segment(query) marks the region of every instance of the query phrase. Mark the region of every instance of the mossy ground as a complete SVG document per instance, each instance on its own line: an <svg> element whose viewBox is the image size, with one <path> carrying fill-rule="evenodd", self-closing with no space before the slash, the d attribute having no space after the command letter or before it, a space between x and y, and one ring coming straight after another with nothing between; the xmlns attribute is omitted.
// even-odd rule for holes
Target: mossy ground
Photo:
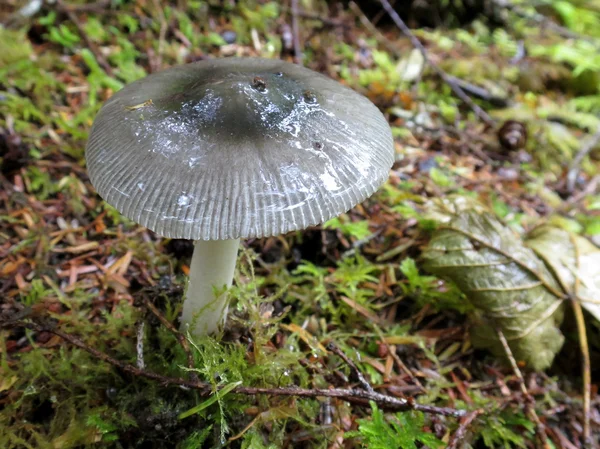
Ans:
<svg viewBox="0 0 600 449"><path fill-rule="evenodd" d="M447 444L458 427L458 419L413 412L383 415L377 406L359 405L336 399L227 394L227 386L327 388L357 386L350 367L324 347L332 341L355 362L377 391L399 397L414 397L418 403L482 411L460 442L461 447L535 447L535 431L512 370L470 346L464 315L469 309L458 289L420 271L418 258L434 224L421 210L427 199L454 194L477 197L518 232L549 221L586 236L600 235L600 198L593 188L598 172L597 149L583 159L573 192L567 191L567 170L585 138L600 126L599 52L600 11L593 0L575 2L548 2L539 12L582 38L568 38L506 9L493 16L467 14L453 1L446 19L432 22L413 9L415 33L427 46L431 59L451 74L483 87L503 101L476 100L499 121L511 118L525 123L529 131L526 148L509 153L500 146L496 135L455 98L447 85L421 65L408 42L384 16L377 2L360 2L379 34L364 26L364 18L344 2L301 1L299 37L305 65L342 81L371 98L390 117L399 156L388 183L371 199L327 225L285 236L245 242L231 296L234 310L222 336L192 341L193 370L201 381L225 389L209 398L196 391L128 374L53 334L11 325L0 330L0 448L178 448L221 447L266 448L415 447ZM244 1L115 1L103 3L45 3L33 17L8 16L6 28L0 28L0 319L42 320L123 363L137 364L136 332L144 322L144 369L170 378L190 376L186 353L174 335L142 304L151 301L171 323L177 320L192 244L165 240L127 221L95 195L85 172L84 149L89 127L102 102L125 84L163 67L205 58L238 55L293 58L291 11L288 2ZM577 337L574 326L566 324L567 344L549 373L527 373L527 383L552 445L581 447L582 402ZM589 320L593 369L599 355L598 323ZM593 432L598 435L598 401L594 395ZM20 2L8 1L12 14Z"/></svg>

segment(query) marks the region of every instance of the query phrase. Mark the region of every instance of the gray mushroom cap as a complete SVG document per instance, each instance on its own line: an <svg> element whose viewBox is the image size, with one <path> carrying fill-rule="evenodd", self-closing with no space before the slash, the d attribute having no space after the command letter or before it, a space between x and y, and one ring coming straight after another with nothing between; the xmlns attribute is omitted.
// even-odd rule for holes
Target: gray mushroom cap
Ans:
<svg viewBox="0 0 600 449"><path fill-rule="evenodd" d="M106 102L95 119L86 149L87 165L92 184L103 198L125 216L165 237L210 240L272 236L321 223L348 210L374 193L387 178L394 159L394 148L390 127L380 111L365 97L314 71L284 61L255 58L226 58L173 67L129 84Z"/></svg>

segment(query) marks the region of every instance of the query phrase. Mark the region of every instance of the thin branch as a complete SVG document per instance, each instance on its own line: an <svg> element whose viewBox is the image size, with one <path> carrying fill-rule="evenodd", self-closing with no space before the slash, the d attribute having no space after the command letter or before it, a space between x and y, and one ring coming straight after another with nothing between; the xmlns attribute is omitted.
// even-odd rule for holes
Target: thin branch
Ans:
<svg viewBox="0 0 600 449"><path fill-rule="evenodd" d="M370 242L372 240L380 236L383 232L383 230L379 230L370 234L364 238L357 240L352 243L352 247L346 251L343 252L341 256L342 259L352 256L363 246Z"/></svg>
<svg viewBox="0 0 600 449"><path fill-rule="evenodd" d="M80 13L81 12L87 12L102 13L111 6L111 0L103 0L93 3L81 4L68 4L63 2L62 5L63 10Z"/></svg>
<svg viewBox="0 0 600 449"><path fill-rule="evenodd" d="M402 360L398 355L396 351L396 346L390 344L386 342L383 332L379 326L373 326L380 340L381 344L385 345L386 349L400 369L406 373L414 384L419 387L422 392L426 393L427 390L418 379L412 371Z"/></svg>
<svg viewBox="0 0 600 449"><path fill-rule="evenodd" d="M526 399L526 412L529 417L536 425L536 433L544 449L552 447L549 444L544 425L539 418L534 408L535 401L527 389L523 376L514 357L509 345L501 329L496 329L498 336L512 367L514 373L518 380L520 388L524 398Z"/></svg>
<svg viewBox="0 0 600 449"><path fill-rule="evenodd" d="M482 409L472 411L465 416L460 419L459 426L449 441L445 449L456 449L461 441L464 439L469 426L470 426L477 416L483 413Z"/></svg>
<svg viewBox="0 0 600 449"><path fill-rule="evenodd" d="M580 149L571 163L567 176L567 191L571 194L574 190L580 166L583 160L600 142L600 125L595 133L584 143L582 144Z"/></svg>
<svg viewBox="0 0 600 449"><path fill-rule="evenodd" d="M303 65L303 55L301 46L300 41L299 32L298 9L298 0L291 0L292 29L293 38L294 54L294 61L296 64Z"/></svg>
<svg viewBox="0 0 600 449"><path fill-rule="evenodd" d="M198 378L196 373L194 370L194 359L187 338L169 321L165 317L148 298L143 297L142 299L146 308L151 311L168 330L175 336L186 355L187 359L187 366L190 371L190 380L197 382Z"/></svg>
<svg viewBox="0 0 600 449"><path fill-rule="evenodd" d="M403 411L414 410L426 413L460 418L466 415L468 411L444 407L440 407L418 404L411 400L399 398L375 392L371 392L360 389L313 389L292 387L265 388L240 386L233 389L231 393L247 395L257 395L262 394L276 396L288 396L312 398L323 397L337 398L351 403L368 406L371 401L376 403L381 408L388 411ZM201 395L207 396L215 392L211 384L203 382L196 382L180 378L166 377L156 373L140 369L130 364L122 362L108 355L89 346L76 337L49 326L43 326L36 322L17 322L11 319L11 324L1 323L0 328L5 328L17 326L23 327L40 332L49 332L61 338L71 344L89 353L96 358L112 365L123 371L138 377L142 377L156 381L163 385L172 385L197 390Z"/></svg>
<svg viewBox="0 0 600 449"><path fill-rule="evenodd" d="M494 94L486 89L477 85L472 84L466 81L451 75L447 75L449 80L450 80L463 90L465 93L490 103L494 106L504 108L502 107L507 107L510 103L508 98L504 97Z"/></svg>
<svg viewBox="0 0 600 449"><path fill-rule="evenodd" d="M358 19L361 23L370 33L374 35L376 39L384 45L388 51L390 51L399 58L402 55L399 49L377 29L377 28L368 18L360 8L356 2L350 1L348 5Z"/></svg>
<svg viewBox="0 0 600 449"><path fill-rule="evenodd" d="M558 207L554 209L554 214L568 214L572 209L580 207L580 203L586 196L595 194L598 190L600 183L600 175L594 175L584 188L578 191L561 203Z"/></svg>
<svg viewBox="0 0 600 449"><path fill-rule="evenodd" d="M137 332L136 337L137 341L136 346L137 359L136 364L139 369L145 369L144 354L144 334L145 322L141 321L137 327Z"/></svg>
<svg viewBox="0 0 600 449"><path fill-rule="evenodd" d="M446 74L449 81L461 89L466 93L475 97L491 103L495 106L502 107L506 107L509 103L509 99L495 95L482 87L475 85L456 77ZM377 28L369 19L354 1L350 1L348 5L365 28L389 51L399 58L403 56L402 51L384 35ZM429 59L427 62L433 66L433 64ZM415 80L414 86L419 85ZM419 48L422 54L424 49ZM422 74L422 70L419 75L419 80Z"/></svg>
<svg viewBox="0 0 600 449"><path fill-rule="evenodd" d="M154 62L155 67L152 67L152 71L157 71L161 69L162 65L162 59L164 51L166 34L168 27L167 21L164 12L163 8L159 0L153 0L154 6L160 22L158 45L156 60Z"/></svg>
<svg viewBox="0 0 600 449"><path fill-rule="evenodd" d="M332 352L339 356L350 368L359 382L363 389L371 393L376 393L370 383L366 380L364 376L353 361L339 348L332 342L327 345L327 349Z"/></svg>
<svg viewBox="0 0 600 449"><path fill-rule="evenodd" d="M400 17L390 4L388 0L379 0L382 6L397 26L407 38L411 41L412 45L420 51L424 60L437 74L447 84L448 84L457 97L458 97L471 108L477 117L487 125L493 128L495 127L495 123L491 116L473 101L455 81L452 77L434 63L429 58L427 50L419 40Z"/></svg>
<svg viewBox="0 0 600 449"><path fill-rule="evenodd" d="M590 429L591 411L591 367L589 350L586 332L585 322L581 305L578 300L571 301L573 308L576 320L580 342L582 364L583 378L583 434L584 444L591 447L591 433Z"/></svg>
<svg viewBox="0 0 600 449"><path fill-rule="evenodd" d="M523 9L519 6L515 5L508 0L492 0L497 6L512 12L518 16L530 21L537 23L548 29L550 29L564 38L582 40L597 44L598 41L589 36L582 35L572 31L556 23L549 18L536 12L530 13Z"/></svg>
<svg viewBox="0 0 600 449"><path fill-rule="evenodd" d="M89 50L91 51L98 63L107 74L112 77L114 73L112 68L103 55L94 41L92 41L85 30L83 25L78 18L73 9L64 4L61 0L57 0L57 6L60 11L67 15L68 19L74 24Z"/></svg>
<svg viewBox="0 0 600 449"><path fill-rule="evenodd" d="M575 316L580 344L582 365L583 389L583 411L584 415L583 430L584 444L590 447L592 446L590 426L591 416L591 366L588 341L584 317L581 304L577 299L579 293L580 281L579 277L575 275L574 296L571 301ZM578 245L576 245L571 235L571 243L575 250L576 271L580 270L580 254Z"/></svg>
<svg viewBox="0 0 600 449"><path fill-rule="evenodd" d="M323 17L323 15L303 10L299 8L297 11L297 17L308 20L315 20L319 21L324 25L331 27L344 27L349 28L349 25L342 20L340 20L333 18ZM283 5L282 10L285 12L291 12L291 8Z"/></svg>

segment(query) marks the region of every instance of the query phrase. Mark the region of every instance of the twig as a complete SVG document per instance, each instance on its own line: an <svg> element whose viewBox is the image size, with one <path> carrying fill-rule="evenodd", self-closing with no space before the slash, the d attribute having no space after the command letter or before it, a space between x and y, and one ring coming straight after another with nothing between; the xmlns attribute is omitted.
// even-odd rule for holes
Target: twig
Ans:
<svg viewBox="0 0 600 449"><path fill-rule="evenodd" d="M388 51L390 51L398 57L400 57L401 53L399 49L377 29L377 28L368 18L360 8L354 1L350 1L348 5L364 27L379 41L385 46Z"/></svg>
<svg viewBox="0 0 600 449"><path fill-rule="evenodd" d="M385 10L381 10L377 12L373 17L372 23L375 25L377 25L381 19L382 19L385 14ZM396 4L396 0L390 0L390 4L391 6L395 6Z"/></svg>
<svg viewBox="0 0 600 449"><path fill-rule="evenodd" d="M495 106L505 107L509 104L507 99L493 94L482 87L470 83L454 76L447 75L449 80L453 82L465 92L483 100L488 101ZM378 30L356 3L351 1L348 5L352 11L360 21L360 22L370 33L374 35L377 40L382 43L385 48L399 58L403 56L401 50ZM413 84L413 88L416 88L423 73L422 70ZM419 48L419 50L423 55L423 49ZM433 66L433 64L429 59L428 63Z"/></svg>
<svg viewBox="0 0 600 449"><path fill-rule="evenodd" d="M549 433L555 437L553 440L556 444L559 449L581 449L581 446L573 444L569 439L560 429L556 427L549 428Z"/></svg>
<svg viewBox="0 0 600 449"><path fill-rule="evenodd" d="M365 245L375 238L379 237L382 234L383 230L379 230L370 234L364 238L357 240L352 243L352 247L346 251L343 252L341 256L342 259L352 256L363 246Z"/></svg>
<svg viewBox="0 0 600 449"><path fill-rule="evenodd" d="M332 342L327 345L327 349L332 352L339 356L350 368L364 390L371 393L375 393L373 388L353 361L339 348Z"/></svg>
<svg viewBox="0 0 600 449"><path fill-rule="evenodd" d="M506 107L510 104L507 98L496 95L481 87L470 83L466 81L451 75L447 75L449 79L464 91L464 92L482 100L486 101L497 107Z"/></svg>
<svg viewBox="0 0 600 449"><path fill-rule="evenodd" d="M89 353L98 359L110 364L120 369L125 372L141 377L163 382L166 378L158 374L140 369L132 365L120 361L100 351L85 344L83 341L76 337L56 329L49 325L43 325L34 321L26 322L11 320L5 323L0 323L0 328L22 327L34 330L38 332L48 332L56 335L71 344ZM183 385L187 382L182 379L172 379L165 384L176 384ZM210 385L206 384L205 387L210 389Z"/></svg>
<svg viewBox="0 0 600 449"><path fill-rule="evenodd" d="M574 190L576 181L579 170L581 164L586 155L590 153L600 142L600 125L595 133L584 143L581 146L579 151L573 160L570 166L567 176L567 191L571 194Z"/></svg>
<svg viewBox="0 0 600 449"><path fill-rule="evenodd" d="M510 64L516 65L527 55L525 45L523 40L522 39L517 41L517 49L515 54L509 61Z"/></svg>
<svg viewBox="0 0 600 449"><path fill-rule="evenodd" d="M294 62L297 64L302 65L303 61L303 56L301 47L300 42L299 32L298 11L298 0L291 0L292 29L293 38L294 54Z"/></svg>
<svg viewBox="0 0 600 449"><path fill-rule="evenodd" d="M571 300L575 316L580 344L582 364L583 390L583 412L584 416L583 429L584 446L592 446L590 426L591 414L591 366L588 342L584 316L580 302L577 300L580 283L579 277L575 275L574 296ZM575 249L576 270L580 269L579 263L580 259L579 248L575 243L571 236L572 245Z"/></svg>
<svg viewBox="0 0 600 449"><path fill-rule="evenodd" d="M598 43L596 40L589 36L582 35L572 31L552 21L552 20L545 16L536 12L530 13L518 6L513 4L508 0L493 0L493 3L500 7L508 10L523 18L540 24L547 28L552 30L562 37L573 39L584 40L593 43Z"/></svg>
<svg viewBox="0 0 600 449"><path fill-rule="evenodd" d="M403 399L378 393L372 393L359 389L307 389L294 387L288 388L266 388L238 387L231 392L249 395L261 394L285 396L312 397L335 397L353 403L363 405L368 405L369 401L372 401L382 408L388 411L406 411L411 410L420 411L424 413L435 414L444 416L461 417L467 413L463 410L460 410L444 407L427 406Z"/></svg>
<svg viewBox="0 0 600 449"><path fill-rule="evenodd" d="M483 409L478 409L468 413L465 417L464 415L460 420L459 426L449 441L445 449L456 449L461 441L464 439L469 426L470 426L477 416L483 413Z"/></svg>
<svg viewBox="0 0 600 449"><path fill-rule="evenodd" d="M583 437L585 445L591 447L591 433L590 429L591 409L591 370L590 357L585 324L582 308L580 302L574 299L571 303L572 303L577 325L580 342L582 364L583 378Z"/></svg>
<svg viewBox="0 0 600 449"><path fill-rule="evenodd" d="M84 27L73 10L62 2L61 0L57 0L57 6L60 11L67 15L68 19L74 24L86 45L93 54L98 63L108 75L112 77L114 74L113 69L104 57L95 43L90 38L86 32Z"/></svg>
<svg viewBox="0 0 600 449"><path fill-rule="evenodd" d="M297 11L297 16L303 19L320 21L324 25L331 27L344 27L349 28L349 25L342 20L337 19L333 18L323 17L323 15L310 12L303 10L299 8ZM282 10L285 12L291 12L291 8L283 5Z"/></svg>
<svg viewBox="0 0 600 449"><path fill-rule="evenodd" d="M159 36L159 40L157 54L154 66L151 71L156 71L161 69L162 65L162 57L164 52L165 40L167 30L168 26L166 18L163 9L159 0L153 0L154 6L156 9L156 14L158 15L160 23Z"/></svg>
<svg viewBox="0 0 600 449"><path fill-rule="evenodd" d="M594 175L584 188L575 193L564 201L562 202L560 206L554 209L555 214L563 213L567 213L573 209L578 207L580 202L587 196L595 194L598 190L600 183L600 175Z"/></svg>
<svg viewBox="0 0 600 449"><path fill-rule="evenodd" d="M388 344L385 340L383 332L379 326L373 326L380 340L381 344L384 344L388 352L399 368L403 370L421 391L426 393L427 390L418 379L406 364L402 360L396 353L396 346Z"/></svg>
<svg viewBox="0 0 600 449"><path fill-rule="evenodd" d="M388 411L404 411L413 410L431 414L461 418L467 414L466 410L461 410L445 407L440 407L418 404L411 400L403 399L375 392L371 392L360 389L313 389L293 387L264 388L239 386L233 389L231 393L247 395L257 395L261 394L279 396L288 396L312 398L323 397L338 398L345 401L366 406L372 401L381 408ZM124 363L108 355L89 346L78 338L48 326L43 326L36 322L11 322L10 326L2 322L0 328L14 327L15 325L41 332L49 332L58 336L69 343L89 353L95 357L118 368L123 371L138 377L154 380L163 385L174 385L196 390L203 396L208 396L214 392L213 386L205 382L196 382L180 378L167 377L156 373L140 369L130 364ZM217 387L218 391L223 387Z"/></svg>
<svg viewBox="0 0 600 449"><path fill-rule="evenodd" d="M82 4L83 5L77 4L70 4L62 3L63 10L67 10L73 12L91 12L100 13L109 8L111 4L111 0L102 0L94 3Z"/></svg>
<svg viewBox="0 0 600 449"><path fill-rule="evenodd" d="M452 90L458 97L470 107L479 119L492 128L496 127L493 119L465 93L463 89L454 81L452 77L430 60L426 49L396 12L390 4L388 0L378 0L385 10L397 26L402 32L411 41L412 45L420 51L424 60Z"/></svg>
<svg viewBox="0 0 600 449"><path fill-rule="evenodd" d="M143 297L142 299L146 308L151 311L168 330L176 337L187 357L187 366L190 371L190 380L197 382L198 378L196 373L194 370L194 360L189 343L184 334L183 334L170 322L164 316L148 298Z"/></svg>
<svg viewBox="0 0 600 449"><path fill-rule="evenodd" d="M409 377L420 390L426 394L427 390L423 385L408 366L403 362L396 352L396 345L388 345L386 342L385 344L388 348L390 354L395 362Z"/></svg>
<svg viewBox="0 0 600 449"><path fill-rule="evenodd" d="M138 325L137 330L137 336L136 334L137 340L136 347L137 357L136 364L138 368L143 370L145 368L144 357L144 334L145 322L141 321Z"/></svg>
<svg viewBox="0 0 600 449"><path fill-rule="evenodd" d="M536 433L544 449L549 449L550 447L546 433L545 427L537 415L533 406L536 402L527 389L523 376L521 372L505 337L501 329L497 328L496 331L510 363L514 373L517 378L522 393L526 401L526 405L525 405L527 414L532 421L536 424Z"/></svg>

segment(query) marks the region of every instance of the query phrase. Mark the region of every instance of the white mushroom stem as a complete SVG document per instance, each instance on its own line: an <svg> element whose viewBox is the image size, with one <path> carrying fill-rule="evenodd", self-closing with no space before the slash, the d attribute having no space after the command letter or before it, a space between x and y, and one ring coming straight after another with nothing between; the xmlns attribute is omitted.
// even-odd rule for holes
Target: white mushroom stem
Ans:
<svg viewBox="0 0 600 449"><path fill-rule="evenodd" d="M227 315L227 296L224 292L226 288L231 286L236 263L240 239L232 240L206 241L196 240L191 263L188 284L181 319L181 329L185 332L189 329L191 334L199 336L213 333L221 327Z"/></svg>

